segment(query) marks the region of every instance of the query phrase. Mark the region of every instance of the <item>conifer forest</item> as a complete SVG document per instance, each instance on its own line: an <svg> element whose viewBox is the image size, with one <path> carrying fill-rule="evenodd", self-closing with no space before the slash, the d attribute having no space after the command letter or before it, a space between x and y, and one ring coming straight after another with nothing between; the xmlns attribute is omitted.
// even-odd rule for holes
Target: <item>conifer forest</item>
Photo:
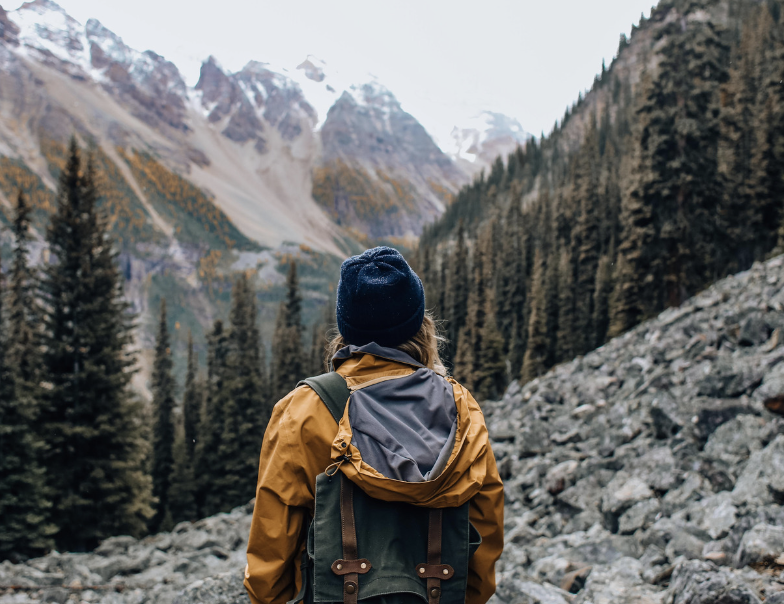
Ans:
<svg viewBox="0 0 784 604"><path fill-rule="evenodd" d="M695 14L702 2L661 2L633 33L655 28L656 68L644 70L636 86L603 65L593 87L594 106L587 112L582 95L549 135L533 140L506 158L497 158L491 170L460 191L443 218L425 229L415 257L425 283L428 299L442 321L448 341L446 356L455 377L483 398L496 398L512 379L532 380L554 365L583 354L668 307L676 306L719 278L745 269L784 246L784 24L778 3L730 4L737 28L729 30ZM576 118L584 140L578 145L564 134ZM689 18L671 18L676 6L685 4ZM622 36L619 53L629 44Z"/></svg>
<svg viewBox="0 0 784 604"><path fill-rule="evenodd" d="M137 366L133 342L133 318L123 297L123 282L105 216L96 205L100 195L95 180L95 156L83 153L74 139L60 177L56 209L45 235L52 259L39 271L28 263L30 206L23 192L17 196L13 223L14 249L8 273L0 282L0 490L0 558L19 558L53 550L87 551L107 537L120 534L139 536L151 531L170 530L176 523L226 511L253 497L261 442L274 402L291 390L302 377L323 372L323 344L314 336L313 350L305 346L296 263L291 263L271 349L274 357L268 367L257 323L256 297L245 274L239 274L232 290L232 305L228 322L216 320L207 338L207 373L200 372L192 338L188 346L187 371L182 400L177 400L166 300L161 303L151 385L152 403L147 407L129 385ZM327 325L316 325L313 333L326 333Z"/></svg>
<svg viewBox="0 0 784 604"><path fill-rule="evenodd" d="M548 135L532 138L458 191L440 218L426 226L415 248L402 250L424 282L427 300L445 339L442 356L451 374L482 400L498 400L514 379L524 384L695 295L715 281L784 251L784 21L779 0L728 2L727 27L699 12L712 0L664 0L632 32L656 37L641 52L639 78L603 64L591 90L570 107ZM148 402L131 385L138 368L137 322L123 293L124 279L118 263L117 225L103 211L123 194L95 178L103 155L73 140L67 149L45 235L46 255L38 266L30 262L31 222L36 219L35 190L17 189L10 227L14 251L0 263L0 559L22 560L54 550L89 551L111 535L143 536L246 504L254 495L259 450L274 405L302 379L325 371L324 350L335 312L330 304L316 324L306 325L297 262L290 262L271 342L265 342L259 325L258 293L251 272L235 271L229 315L208 325L204 342L192 334L183 359L172 345L171 305L160 301ZM193 239L209 231L216 245L253 247L223 216L204 211L203 223L193 220ZM342 167L339 176L316 172L313 194L320 203L363 183ZM171 180L151 156L135 152L126 156L130 171L149 180ZM201 208L209 203L177 179L169 187ZM381 192L367 207L385 209L393 202ZM174 368L178 360L186 366L183 384ZM129 209L126 223L141 228ZM622 35L618 55L631 44Z"/></svg>

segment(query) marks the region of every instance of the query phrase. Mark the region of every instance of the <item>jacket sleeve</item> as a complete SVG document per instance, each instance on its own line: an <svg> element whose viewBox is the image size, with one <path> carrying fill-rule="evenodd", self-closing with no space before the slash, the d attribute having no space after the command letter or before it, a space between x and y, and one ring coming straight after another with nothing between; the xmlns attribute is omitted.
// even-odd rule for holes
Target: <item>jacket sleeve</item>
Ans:
<svg viewBox="0 0 784 604"><path fill-rule="evenodd" d="M323 427L335 424L326 408L308 387L294 390L276 405L265 434L261 451L256 496L247 551L247 564L244 582L252 604L284 604L295 597L301 581L299 567L306 529L313 513L315 478L324 468L324 455L329 460L329 435Z"/></svg>
<svg viewBox="0 0 784 604"><path fill-rule="evenodd" d="M485 604L496 591L495 564L500 557L504 546L504 491L502 482L498 472L494 456L489 444L486 459L486 477L482 489L470 500L469 515L470 521L479 532L483 541L469 562L469 570L466 598L466 604Z"/></svg>

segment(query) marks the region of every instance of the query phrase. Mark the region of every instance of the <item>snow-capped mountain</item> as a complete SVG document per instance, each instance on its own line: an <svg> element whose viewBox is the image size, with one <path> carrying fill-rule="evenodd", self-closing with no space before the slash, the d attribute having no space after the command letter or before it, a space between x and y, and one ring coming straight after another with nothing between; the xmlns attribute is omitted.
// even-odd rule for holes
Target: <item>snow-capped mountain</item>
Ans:
<svg viewBox="0 0 784 604"><path fill-rule="evenodd" d="M487 170L495 159L500 155L504 158L519 145L523 145L533 136L525 131L517 119L495 112L485 111L466 120L459 126L455 126L451 134L451 141L445 150L461 169L470 174L478 173L482 169Z"/></svg>

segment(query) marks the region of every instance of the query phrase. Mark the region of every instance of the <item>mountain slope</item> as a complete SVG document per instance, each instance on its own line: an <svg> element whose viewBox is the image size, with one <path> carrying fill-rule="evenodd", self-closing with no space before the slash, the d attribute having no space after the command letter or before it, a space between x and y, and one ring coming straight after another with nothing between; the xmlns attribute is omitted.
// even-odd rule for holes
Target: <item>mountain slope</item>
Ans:
<svg viewBox="0 0 784 604"><path fill-rule="evenodd" d="M618 57L597 75L592 90L572 106L547 138L532 140L461 190L442 218L426 229L419 245L418 261L439 318L446 320L450 344L446 353L457 377L491 398L513 378L533 379L555 364L584 353L668 307L677 306L721 276L746 268L774 251L780 243L784 173L784 95L781 88L784 23L776 18L778 2L762 3L755 0L662 0L632 33L631 41L622 36ZM472 278L471 289L459 285Z"/></svg>
<svg viewBox="0 0 784 604"><path fill-rule="evenodd" d="M415 143L386 163L382 155L366 166L372 188L388 207L383 221L373 220L374 230L354 212L327 211L313 196L313 170L323 167L321 127L328 116L318 114L295 79L253 60L235 74L224 70L213 57L204 62L197 86L187 87L176 66L152 51L138 52L95 19L81 25L52 0L35 0L10 13L0 9L0 222L9 222L18 190L22 189L34 205L35 261L42 259L44 229L55 206L54 194L69 138L75 134L83 148L92 150L112 233L121 248L128 296L141 320L140 340L143 350L151 346L157 305L167 296L179 330L173 338L180 351L192 329L198 343L213 320L226 315L234 272L249 271L258 289L263 336L269 343L286 263L293 258L303 263L306 323L320 316L336 280L341 257L360 250L359 238L415 233L444 208L433 187L447 199L464 177L434 145L417 121L403 113L389 93L396 120L415 133ZM326 146L354 168L365 148L353 139ZM435 158L435 173L411 168L422 159L417 145L424 145ZM9 259L10 234L2 229L0 243L3 259ZM342 114L359 128L365 118ZM363 103L351 109L364 116L366 108ZM296 70L297 79L313 83Z"/></svg>
<svg viewBox="0 0 784 604"><path fill-rule="evenodd" d="M784 256L720 282L679 309L670 310L600 348L525 385L513 384L500 401L482 404L506 492L505 551L497 568L498 590L494 602L534 604L642 603L757 604L762 601L780 604L784 598L781 554L784 548L784 419L766 408L784 410ZM56 553L22 564L0 563L0 604L64 600L74 592L89 601L118 604L146 599L160 604L201 602L239 604L248 601L241 581L252 509L250 505L140 540L127 537L111 537L91 553Z"/></svg>

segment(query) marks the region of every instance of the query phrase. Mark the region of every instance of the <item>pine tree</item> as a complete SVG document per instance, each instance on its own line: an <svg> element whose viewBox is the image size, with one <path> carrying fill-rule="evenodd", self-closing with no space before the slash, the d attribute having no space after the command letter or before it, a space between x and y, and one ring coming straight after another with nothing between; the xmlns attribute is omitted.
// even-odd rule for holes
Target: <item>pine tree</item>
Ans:
<svg viewBox="0 0 784 604"><path fill-rule="evenodd" d="M472 345L472 336L468 327L464 327L460 330L457 341L456 353L454 359L454 377L466 388L471 391L474 390L475 385L473 371L473 365L474 363Z"/></svg>
<svg viewBox="0 0 784 604"><path fill-rule="evenodd" d="M504 261L499 264L498 293L498 327L503 335L506 350L510 359L512 374L518 375L522 361L520 350L525 348L525 338L518 327L525 324L526 296L527 281L526 277L527 255L526 229L524 229L520 198L513 198L504 220L503 249L502 256Z"/></svg>
<svg viewBox="0 0 784 604"><path fill-rule="evenodd" d="M558 262L558 323L556 353L556 361L561 361L571 359L575 352L575 327L574 323L575 317L574 275L570 245L564 245L561 249Z"/></svg>
<svg viewBox="0 0 784 604"><path fill-rule="evenodd" d="M132 322L128 304L122 299L122 279L116 264L116 255L104 220L96 211L97 195L93 163L89 160L83 175L80 154L76 141L72 139L67 162L60 176L57 208L46 235L53 260L46 268L42 284L44 364L47 386L42 423L48 437L45 464L49 482L55 493L52 521L60 528L57 538L57 547L70 550L89 550L106 536L121 534L142 535L153 512L151 506L151 478L143 469L148 447L145 440L142 407L129 388L136 359L130 349Z"/></svg>
<svg viewBox="0 0 784 604"><path fill-rule="evenodd" d="M599 151L599 139L595 117L592 116L589 129L579 155L574 186L580 205L580 213L576 228L576 239L579 243L576 261L576 277L574 289L574 313L573 330L574 354L584 354L592 349L596 338L594 321L596 276L600 249L598 214L600 205L598 175Z"/></svg>
<svg viewBox="0 0 784 604"><path fill-rule="evenodd" d="M208 337L208 372L205 397L200 415L198 435L194 456L194 470L197 482L197 507L200 516L209 516L221 511L223 501L220 493L214 487L222 472L219 454L219 450L224 428L224 412L228 395L228 334L224 329L222 321L216 320Z"/></svg>
<svg viewBox="0 0 784 604"><path fill-rule="evenodd" d="M152 443L153 450L151 471L153 486L153 494L157 501L155 514L150 525L152 531L169 531L173 527L169 499L170 482L173 471L174 422L173 415L175 404L174 394L175 384L172 373L173 365L169 333L168 331L166 302L164 298L161 302L160 316L151 385L153 418Z"/></svg>
<svg viewBox="0 0 784 604"><path fill-rule="evenodd" d="M665 39L657 77L640 111L644 125L641 139L643 158L650 172L640 190L641 201L657 212L654 218L658 228L657 249L653 250L652 272L656 289L661 288L664 296L655 302L654 311L679 304L716 276L715 251L720 238L715 212L722 198L718 172L719 114L719 87L727 78L727 49L712 21L681 20L664 28Z"/></svg>
<svg viewBox="0 0 784 604"><path fill-rule="evenodd" d="M31 555L42 554L53 547L52 537L57 528L48 521L51 494L47 489L44 471L39 462L43 443L35 428L39 414L38 401L30 396L34 384L24 381L21 360L14 355L21 349L18 327L15 333L9 334L3 311L3 275L0 269L0 559L18 560ZM14 224L16 238L13 281L17 286L19 277L26 272L26 248L28 232L26 221L28 209L20 192ZM20 291L12 291L12 307L18 302ZM29 326L25 324L23 333L28 332Z"/></svg>
<svg viewBox="0 0 784 604"><path fill-rule="evenodd" d="M448 343L446 356L449 362L453 362L456 369L457 365L458 340L460 333L466 324L468 309L468 301L470 286L469 280L468 253L465 240L465 232L462 220L458 227L454 251L451 256L450 269L448 281L451 301L448 305L447 323L447 333Z"/></svg>
<svg viewBox="0 0 784 604"><path fill-rule="evenodd" d="M485 400L495 400L502 393L507 381L507 368L504 353L504 345L503 338L497 326L494 314L494 297L491 292L486 298L485 307L485 318L482 333L481 363L478 378L477 393L479 398Z"/></svg>
<svg viewBox="0 0 784 604"><path fill-rule="evenodd" d="M648 150L650 114L643 104L639 111L640 119L635 138L641 142L634 149L632 183L631 187L622 198L620 214L621 234L613 292L610 299L610 321L607 336L614 337L626 331L646 317L655 306L654 274L655 252L658 241L652 206L645 198L645 191L651 188L652 168ZM651 93L652 84L647 76L643 81L643 98L647 98Z"/></svg>
<svg viewBox="0 0 784 604"><path fill-rule="evenodd" d="M528 345L524 358L521 379L523 384L543 374L547 366L549 350L549 344L547 334L547 319L545 283L546 270L545 253L541 248L536 248L534 260L534 271L532 276L531 309L528 328Z"/></svg>
<svg viewBox="0 0 784 604"><path fill-rule="evenodd" d="M194 351L193 334L189 332L188 345L187 370L182 407L183 427L183 435L187 457L192 460L195 458L195 451L199 430L199 416L202 405L203 391L203 386L198 379L198 354Z"/></svg>
<svg viewBox="0 0 784 604"><path fill-rule="evenodd" d="M189 456L187 442L185 435L185 427L182 421L178 421L175 426L175 433L173 447L173 463L172 472L169 480L168 503L169 516L173 525L185 521L193 521L197 519L196 492L197 485L194 474L193 458Z"/></svg>
<svg viewBox="0 0 784 604"><path fill-rule="evenodd" d="M303 344L302 306L302 299L299 289L296 263L291 262L286 283L287 292L285 300L281 304L279 308L272 345L272 380L273 397L276 401L282 398L295 387L299 380L305 377L305 356Z"/></svg>
<svg viewBox="0 0 784 604"><path fill-rule="evenodd" d="M202 404L202 385L198 380L198 358L194 348L192 333L189 333L188 346L187 372L180 419L175 424L175 436L173 450L173 467L170 480L169 497L169 507L174 524L183 521L194 521L197 517L197 483L194 472L196 443L199 429L199 415Z"/></svg>
<svg viewBox="0 0 784 604"><path fill-rule="evenodd" d="M224 386L228 391L228 396L223 399L223 430L218 450L221 471L213 487L219 492L221 500L221 511L226 511L251 499L255 490L255 478L258 473L258 459L264 433L271 414L271 408L263 396L263 390L260 359L260 338L257 322L257 311L254 292L244 273L238 278L232 291L231 329L228 340L227 379Z"/></svg>
<svg viewBox="0 0 784 604"><path fill-rule="evenodd" d="M595 338L591 345L593 347L601 346L606 340L607 334L609 327L609 310L610 298L612 290L612 269L610 257L605 255L600 258L596 274L594 301L595 299L593 321L595 328L594 336Z"/></svg>

